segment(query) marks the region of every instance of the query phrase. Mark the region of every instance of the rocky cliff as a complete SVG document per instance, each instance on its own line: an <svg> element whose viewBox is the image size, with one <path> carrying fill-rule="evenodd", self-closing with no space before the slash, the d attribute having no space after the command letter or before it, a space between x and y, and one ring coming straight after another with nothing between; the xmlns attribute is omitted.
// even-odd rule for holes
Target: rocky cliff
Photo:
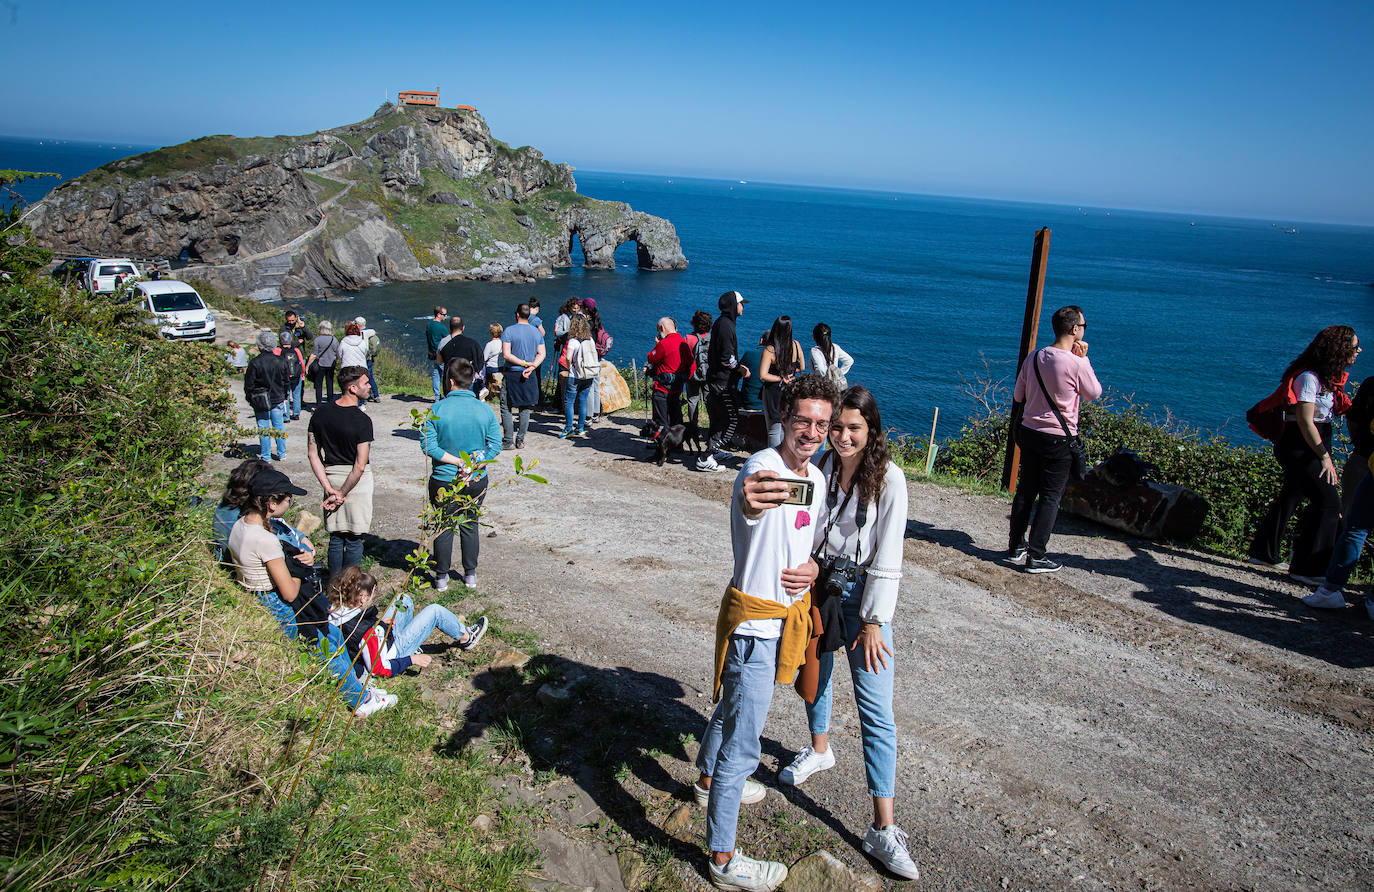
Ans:
<svg viewBox="0 0 1374 892"><path fill-rule="evenodd" d="M616 247L634 240L640 267L653 270L684 269L687 263L672 223L618 203L594 200L578 194L571 166L549 162L533 147L513 148L492 137L483 117L471 110L385 106L365 121L305 136L260 138L207 137L114 162L55 189L26 218L40 246L61 252L144 258L184 258L195 265L194 274L236 291L266 299L316 293L324 289L352 290L384 281L466 279L527 282L570 264L574 237L581 240L587 268L613 268Z"/></svg>

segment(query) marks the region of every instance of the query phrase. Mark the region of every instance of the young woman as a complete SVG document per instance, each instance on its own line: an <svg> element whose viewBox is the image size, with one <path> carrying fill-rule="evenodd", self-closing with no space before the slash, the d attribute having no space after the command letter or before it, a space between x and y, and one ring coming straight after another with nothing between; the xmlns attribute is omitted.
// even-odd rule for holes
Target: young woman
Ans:
<svg viewBox="0 0 1374 892"><path fill-rule="evenodd" d="M604 358L612 347L613 338L604 327L595 300L590 298L583 301L584 310L586 314L591 336L594 341L599 358ZM592 381L587 400L587 414L591 424L599 421L601 406L598 377Z"/></svg>
<svg viewBox="0 0 1374 892"><path fill-rule="evenodd" d="M596 347L587 317L575 316L572 321L562 357L567 373L563 402L565 427L558 435L561 440L576 435L586 435L589 395L599 375L599 355L594 366L585 360L596 354ZM574 405L576 409L576 424L574 424Z"/></svg>
<svg viewBox="0 0 1374 892"><path fill-rule="evenodd" d="M919 873L906 847L906 835L894 822L896 734L893 704L894 662L892 624L901 576L908 500L905 476L889 457L889 449L876 402L866 387L854 386L843 393L829 436L830 449L818 461L826 482L825 507L816 524L815 550L823 560L818 587L824 595L827 563L838 557L855 562L852 579L836 585L844 626L843 638L859 716L865 771L875 819L864 835L863 849L897 875L915 880ZM782 784L799 785L816 772L833 767L836 758L827 740L832 701L833 653L821 653L817 697L806 709L812 740L778 776Z"/></svg>
<svg viewBox="0 0 1374 892"><path fill-rule="evenodd" d="M1284 429L1272 449L1283 471L1282 489L1262 520L1250 546L1250 562L1282 568L1279 549L1290 517L1302 500L1310 503L1299 520L1289 570L1289 577L1302 584L1321 585L1341 526L1341 502L1337 486L1339 477L1330 454L1333 418L1346 412L1352 403L1344 391L1347 371L1360 352L1359 341L1352 327L1336 324L1322 330L1284 372L1278 390L1267 400L1283 406Z"/></svg>
<svg viewBox="0 0 1374 892"><path fill-rule="evenodd" d="M292 484L288 477L270 466L256 471L245 485L243 479L253 469L240 465L237 481L232 474L226 499L238 502L240 516L229 531L226 552L242 586L255 594L260 603L276 618L287 638L295 640L299 634L293 605L301 594L302 581L289 569L282 541L272 527L286 512L294 495L305 495L307 491ZM352 670L342 638L334 633L328 622L313 630L312 649L340 681L344 695L360 718L396 703L396 698L381 691L366 691ZM289 558L308 567L313 565L314 551L303 549Z"/></svg>
<svg viewBox="0 0 1374 892"><path fill-rule="evenodd" d="M765 419L767 426L768 445L773 448L782 442L783 434L782 421L779 410L782 386L805 371L805 363L801 346L793 337L792 323L789 316L783 315L775 320L765 340L759 375L763 383L762 389Z"/></svg>
<svg viewBox="0 0 1374 892"><path fill-rule="evenodd" d="M348 322L345 328L345 336L339 343L339 368L355 366L367 368L367 347L362 335L362 328L355 322Z"/></svg>
<svg viewBox="0 0 1374 892"><path fill-rule="evenodd" d="M846 377L853 364L853 359L848 353L833 343L831 327L825 323L818 323L813 330L813 340L815 344L810 351L813 371L826 377L842 389L847 388Z"/></svg>
<svg viewBox="0 0 1374 892"><path fill-rule="evenodd" d="M318 333L312 343L312 351L306 363L306 374L314 383L317 408L323 401L322 392L327 384L328 400L332 402L334 398L334 371L338 360L339 342L333 335L332 323L326 320L320 322Z"/></svg>
<svg viewBox="0 0 1374 892"><path fill-rule="evenodd" d="M475 647L487 631L488 621L484 616L471 627L466 627L451 611L439 604L429 604L416 614L411 596L403 595L394 612L380 618L376 605L377 579L357 566L350 566L341 571L330 585L330 596L335 606L330 615L331 626L338 630L348 649L355 671L383 678L399 675L412 665L422 669L430 664L431 657L417 652L436 627L454 639L460 649L466 651Z"/></svg>

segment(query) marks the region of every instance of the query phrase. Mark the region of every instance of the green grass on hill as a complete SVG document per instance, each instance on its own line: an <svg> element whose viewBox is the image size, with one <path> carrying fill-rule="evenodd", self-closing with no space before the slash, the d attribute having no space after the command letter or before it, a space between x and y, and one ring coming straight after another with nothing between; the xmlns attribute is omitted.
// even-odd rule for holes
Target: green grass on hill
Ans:
<svg viewBox="0 0 1374 892"><path fill-rule="evenodd" d="M301 137L285 136L240 138L229 135L215 135L203 137L179 144L158 149L109 163L83 176L79 180L83 185L94 186L104 185L119 177L138 179L155 176L173 175L203 168L222 161L236 161L251 154L275 154L294 144Z"/></svg>

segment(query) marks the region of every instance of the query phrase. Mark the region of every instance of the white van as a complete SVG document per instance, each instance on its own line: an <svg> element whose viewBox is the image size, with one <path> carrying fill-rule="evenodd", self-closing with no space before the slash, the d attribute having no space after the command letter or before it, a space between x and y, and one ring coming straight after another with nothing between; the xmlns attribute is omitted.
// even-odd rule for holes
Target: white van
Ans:
<svg viewBox="0 0 1374 892"><path fill-rule="evenodd" d="M133 287L133 296L150 315L149 323L158 326L159 332L164 338L175 340L204 340L213 342L216 337L216 325L214 316L198 293L188 284L173 280L137 281Z"/></svg>
<svg viewBox="0 0 1374 892"><path fill-rule="evenodd" d="M102 258L90 261L84 279L85 288L92 294L108 294L114 292L121 277L137 279L141 274L135 262L126 258Z"/></svg>

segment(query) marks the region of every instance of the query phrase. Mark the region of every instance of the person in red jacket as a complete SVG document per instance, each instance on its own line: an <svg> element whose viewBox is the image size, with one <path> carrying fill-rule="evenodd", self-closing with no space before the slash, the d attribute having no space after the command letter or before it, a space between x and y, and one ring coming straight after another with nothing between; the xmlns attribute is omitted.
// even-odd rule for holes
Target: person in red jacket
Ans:
<svg viewBox="0 0 1374 892"><path fill-rule="evenodd" d="M692 354L683 336L677 332L675 321L668 316L658 320L655 347L647 354L646 365L653 382L653 417L656 429L655 436L669 425L683 423L681 400L683 387L692 370Z"/></svg>

